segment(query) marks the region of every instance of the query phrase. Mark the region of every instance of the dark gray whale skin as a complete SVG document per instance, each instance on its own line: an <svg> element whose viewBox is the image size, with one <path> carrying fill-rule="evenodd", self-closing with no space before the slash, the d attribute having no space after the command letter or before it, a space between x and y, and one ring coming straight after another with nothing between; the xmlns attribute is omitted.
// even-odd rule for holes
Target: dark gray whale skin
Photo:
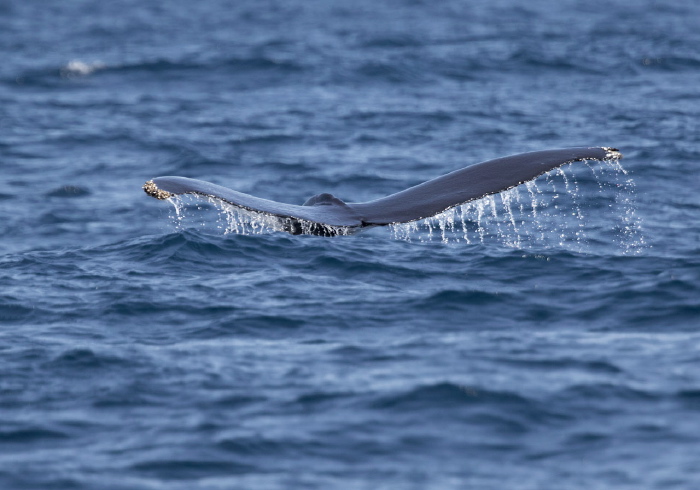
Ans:
<svg viewBox="0 0 700 490"><path fill-rule="evenodd" d="M144 185L145 193L162 200L181 194L193 194L212 197L244 209L280 218L285 230L293 234L303 233L328 236L351 233L363 228L414 221L432 216L448 209L522 184L560 166L574 161L619 159L623 156L617 149L605 147L579 147L575 148L547 150L514 155L478 163L382 198L362 203L347 203L328 193L323 193L312 197L300 206L263 199L208 182L182 177L167 176L155 178Z"/></svg>

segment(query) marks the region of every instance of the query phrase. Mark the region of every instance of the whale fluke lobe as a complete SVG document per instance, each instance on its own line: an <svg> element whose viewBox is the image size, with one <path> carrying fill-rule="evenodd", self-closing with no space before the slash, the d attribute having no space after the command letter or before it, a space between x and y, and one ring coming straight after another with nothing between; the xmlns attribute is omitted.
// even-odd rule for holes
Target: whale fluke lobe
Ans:
<svg viewBox="0 0 700 490"><path fill-rule="evenodd" d="M368 202L358 203L347 203L329 193L323 193L312 197L300 206L263 199L208 182L182 177L167 176L156 178L145 183L143 189L149 195L158 199L164 199L183 194L193 194L215 198L237 207L279 218L283 229L293 234L311 234L327 236L352 233L363 228L415 221L433 216L448 209L489 195L498 193L534 179L547 172L568 163L584 160L607 160L623 158L618 149L607 147L582 147L539 151L514 155L478 163L436 178L394 194Z"/></svg>

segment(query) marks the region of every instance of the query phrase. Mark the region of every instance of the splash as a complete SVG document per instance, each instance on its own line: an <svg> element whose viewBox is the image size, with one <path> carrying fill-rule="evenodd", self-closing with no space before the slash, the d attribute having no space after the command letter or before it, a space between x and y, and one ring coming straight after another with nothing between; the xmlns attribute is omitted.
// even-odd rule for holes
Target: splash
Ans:
<svg viewBox="0 0 700 490"><path fill-rule="evenodd" d="M252 211L229 204L219 199L206 196L185 195L169 196L168 201L174 206L174 213L171 217L175 222L178 229L182 230L193 222L200 229L218 234L260 235L276 232L286 232L294 234L329 236L349 235L354 233L353 228L343 227L337 227L301 220L295 220L283 218Z"/></svg>
<svg viewBox="0 0 700 490"><path fill-rule="evenodd" d="M585 253L597 245L606 246L612 243L626 254L638 253L646 247L640 220L636 213L634 182L618 160L568 164L522 185L447 210L435 216L412 222L392 224L388 228L395 239L409 241L455 243L498 243L515 249L556 248ZM349 235L357 232L354 228L334 227L306 221L282 218L244 209L211 197L180 195L167 198L174 206L173 220L179 230L193 225L207 232L222 234L258 235L279 232L328 236Z"/></svg>
<svg viewBox="0 0 700 490"><path fill-rule="evenodd" d="M505 246L519 249L542 248L561 248L578 252L590 251L595 244L606 244L612 242L625 254L639 253L646 245L642 232L641 221L636 213L634 183L618 159L569 164L554 170L537 179L495 195L491 195L447 210L435 216L411 223L391 224L391 232L396 239L406 240L478 243L499 242Z"/></svg>

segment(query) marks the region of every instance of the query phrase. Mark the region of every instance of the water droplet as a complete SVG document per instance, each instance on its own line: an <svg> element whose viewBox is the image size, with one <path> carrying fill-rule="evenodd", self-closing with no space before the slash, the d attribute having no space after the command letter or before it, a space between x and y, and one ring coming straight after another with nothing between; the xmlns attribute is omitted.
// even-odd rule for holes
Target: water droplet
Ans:
<svg viewBox="0 0 700 490"><path fill-rule="evenodd" d="M411 223L392 225L393 235L397 239L428 241L438 238L445 243L462 241L468 243L493 241L512 248L542 248L557 247L579 252L589 251L597 244L613 243L627 254L645 246L634 204L634 183L617 159L598 165L583 161L584 165L568 164L537 179L500 193L498 197L488 196L445 211L437 216Z"/></svg>

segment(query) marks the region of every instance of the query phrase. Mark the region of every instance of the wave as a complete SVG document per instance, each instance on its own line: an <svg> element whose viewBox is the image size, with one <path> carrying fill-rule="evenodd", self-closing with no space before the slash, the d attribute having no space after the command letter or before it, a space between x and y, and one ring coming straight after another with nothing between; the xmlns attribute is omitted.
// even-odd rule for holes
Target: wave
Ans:
<svg viewBox="0 0 700 490"><path fill-rule="evenodd" d="M170 459L154 459L138 462L131 465L130 469L138 473L147 474L166 480L174 480L208 478L216 478L217 476L228 477L253 471L257 468L254 465L239 463L232 461L228 458L224 459L200 459L172 458Z"/></svg>
<svg viewBox="0 0 700 490"><path fill-rule="evenodd" d="M146 78L172 76L179 73L194 72L208 73L221 72L237 77L268 73L275 73L288 76L304 72L306 68L303 64L294 61L280 60L263 56L244 56L215 59L190 60L186 59L164 59L146 60L127 63L106 63L99 61L72 60L61 66L30 69L16 74L11 78L6 79L5 83L16 86L51 88L66 88L68 82L77 82L98 77L121 76Z"/></svg>
<svg viewBox="0 0 700 490"><path fill-rule="evenodd" d="M57 441L64 440L70 437L67 432L46 428L39 425L29 425L21 428L16 428L9 430L0 430L0 438L4 443L11 444L49 444L53 441Z"/></svg>

